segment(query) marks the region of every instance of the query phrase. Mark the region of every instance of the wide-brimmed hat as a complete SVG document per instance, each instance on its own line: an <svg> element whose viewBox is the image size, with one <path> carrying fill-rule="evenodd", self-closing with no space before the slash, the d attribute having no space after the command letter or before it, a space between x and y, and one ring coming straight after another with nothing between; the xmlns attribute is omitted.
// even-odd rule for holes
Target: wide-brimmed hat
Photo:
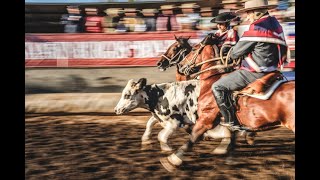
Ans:
<svg viewBox="0 0 320 180"><path fill-rule="evenodd" d="M127 13L132 13L139 12L141 11L135 8L124 8L124 12Z"/></svg>
<svg viewBox="0 0 320 180"><path fill-rule="evenodd" d="M125 11L121 8L109 8L104 11L108 16L117 15L124 12Z"/></svg>
<svg viewBox="0 0 320 180"><path fill-rule="evenodd" d="M162 5L161 7L160 5L160 10L172 10L178 8L174 5Z"/></svg>
<svg viewBox="0 0 320 180"><path fill-rule="evenodd" d="M239 9L239 10L234 12L238 13L247 12L247 11L259 9L272 9L277 7L277 5L275 4L269 5L267 0L248 0L250 1L246 1L243 9Z"/></svg>
<svg viewBox="0 0 320 180"><path fill-rule="evenodd" d="M201 7L195 3L184 3L183 5L182 3L180 7L179 5L179 8L184 9L195 9Z"/></svg>
<svg viewBox="0 0 320 180"><path fill-rule="evenodd" d="M244 1L236 0L222 0L221 4L223 5L228 4L240 4Z"/></svg>
<svg viewBox="0 0 320 180"><path fill-rule="evenodd" d="M211 7L203 7L200 9L200 13L205 12L212 12L213 11Z"/></svg>
<svg viewBox="0 0 320 180"><path fill-rule="evenodd" d="M225 23L229 22L235 18L237 17L235 13L231 12L225 12L221 13L217 16L213 18L210 22L213 23Z"/></svg>
<svg viewBox="0 0 320 180"><path fill-rule="evenodd" d="M141 13L151 14L154 13L152 14L157 13L160 12L156 9L153 9L151 8L149 9L142 9Z"/></svg>

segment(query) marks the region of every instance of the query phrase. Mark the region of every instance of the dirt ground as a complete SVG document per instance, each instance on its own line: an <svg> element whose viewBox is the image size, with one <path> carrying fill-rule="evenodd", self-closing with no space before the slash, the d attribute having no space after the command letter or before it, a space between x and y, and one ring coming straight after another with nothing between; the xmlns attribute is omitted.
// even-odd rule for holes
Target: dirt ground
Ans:
<svg viewBox="0 0 320 180"><path fill-rule="evenodd" d="M168 155L168 153L162 153L157 139L157 134L162 127L156 125L152 134L153 146L145 150L141 150L141 137L145 129L146 122L149 118L149 114L132 113L127 116L112 116L101 113L81 113L77 114L61 114L41 115L27 114L25 121L25 179L73 179L77 180L98 179L224 179L257 179L261 180L284 179L295 179L295 137L292 132L284 128L258 133L256 140L256 145L252 146L246 144L243 138L239 137L234 151L228 155L213 155L209 153L220 142L216 140L208 141L202 141L194 147L194 151L187 154L185 162L175 173L168 173L159 162L160 158ZM188 136L181 128L168 141L175 150L187 140Z"/></svg>

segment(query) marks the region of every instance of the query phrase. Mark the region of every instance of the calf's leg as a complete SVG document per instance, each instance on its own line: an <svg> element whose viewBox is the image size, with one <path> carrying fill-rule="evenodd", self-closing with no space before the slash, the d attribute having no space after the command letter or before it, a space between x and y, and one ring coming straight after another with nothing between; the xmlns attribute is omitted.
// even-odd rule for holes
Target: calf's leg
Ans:
<svg viewBox="0 0 320 180"><path fill-rule="evenodd" d="M164 129L161 130L158 135L158 139L160 143L161 150L164 151L172 151L172 149L167 143L168 139L178 127L179 126L179 122L175 120L170 120L172 121L167 121L165 125Z"/></svg>
<svg viewBox="0 0 320 180"><path fill-rule="evenodd" d="M142 143L142 145L149 144L151 143L151 134L153 126L158 122L158 118L157 120L154 116L151 116L149 120L147 122L145 131L141 139Z"/></svg>

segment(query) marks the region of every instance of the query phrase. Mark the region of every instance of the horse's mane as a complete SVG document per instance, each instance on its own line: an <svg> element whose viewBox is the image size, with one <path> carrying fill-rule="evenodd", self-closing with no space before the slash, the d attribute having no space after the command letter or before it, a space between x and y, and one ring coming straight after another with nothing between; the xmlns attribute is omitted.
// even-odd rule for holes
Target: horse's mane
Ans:
<svg viewBox="0 0 320 180"><path fill-rule="evenodd" d="M218 44L218 39L213 33L209 33L201 42L201 44L208 45L214 45Z"/></svg>

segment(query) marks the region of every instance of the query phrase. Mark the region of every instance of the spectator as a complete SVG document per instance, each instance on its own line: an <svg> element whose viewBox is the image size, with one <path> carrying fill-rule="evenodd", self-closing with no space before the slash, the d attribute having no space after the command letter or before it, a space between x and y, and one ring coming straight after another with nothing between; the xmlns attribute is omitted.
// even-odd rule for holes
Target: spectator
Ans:
<svg viewBox="0 0 320 180"><path fill-rule="evenodd" d="M139 10L138 10L134 8L125 8L124 10L124 14L125 16L123 18L123 22L126 28L126 31L129 32L145 31L145 26L144 22L142 18L138 16Z"/></svg>
<svg viewBox="0 0 320 180"><path fill-rule="evenodd" d="M67 6L67 10L69 14L64 14L61 19L62 24L65 24L64 28L64 32L67 33L77 33L85 31L84 30L84 26L83 28L84 23L83 16L82 18L81 11L78 6Z"/></svg>
<svg viewBox="0 0 320 180"><path fill-rule="evenodd" d="M103 18L102 23L103 31L106 32L104 33L115 32L117 24L119 23L120 19L120 15L123 14L123 9L119 8L109 8L104 11L106 14L107 15Z"/></svg>
<svg viewBox="0 0 320 180"><path fill-rule="evenodd" d="M102 32L102 18L98 13L98 9L96 8L85 8L86 16L87 14L85 25L86 32L89 32L98 33Z"/></svg>
<svg viewBox="0 0 320 180"><path fill-rule="evenodd" d="M180 6L182 13L182 14L177 15L177 21L181 28L179 29L184 30L196 30L196 27L199 22L200 17L199 13L198 13L194 11L200 7L195 3L185 3Z"/></svg>
<svg viewBox="0 0 320 180"><path fill-rule="evenodd" d="M176 7L175 5L162 5L164 6L160 6L161 13L158 17L156 23L156 27L157 31L177 31L179 27L179 26L176 19L176 15L175 15L173 10L177 8Z"/></svg>
<svg viewBox="0 0 320 180"><path fill-rule="evenodd" d="M214 27L213 23L210 23L211 19L212 21L212 15L213 17L212 12L213 12L211 8L212 7L205 7L201 8L200 12L201 18L200 16L199 22L197 26L197 30L198 29L206 31L211 31Z"/></svg>
<svg viewBox="0 0 320 180"><path fill-rule="evenodd" d="M144 17L144 22L146 26L146 31L156 31L156 23L158 10L156 9L142 9L142 13Z"/></svg>

